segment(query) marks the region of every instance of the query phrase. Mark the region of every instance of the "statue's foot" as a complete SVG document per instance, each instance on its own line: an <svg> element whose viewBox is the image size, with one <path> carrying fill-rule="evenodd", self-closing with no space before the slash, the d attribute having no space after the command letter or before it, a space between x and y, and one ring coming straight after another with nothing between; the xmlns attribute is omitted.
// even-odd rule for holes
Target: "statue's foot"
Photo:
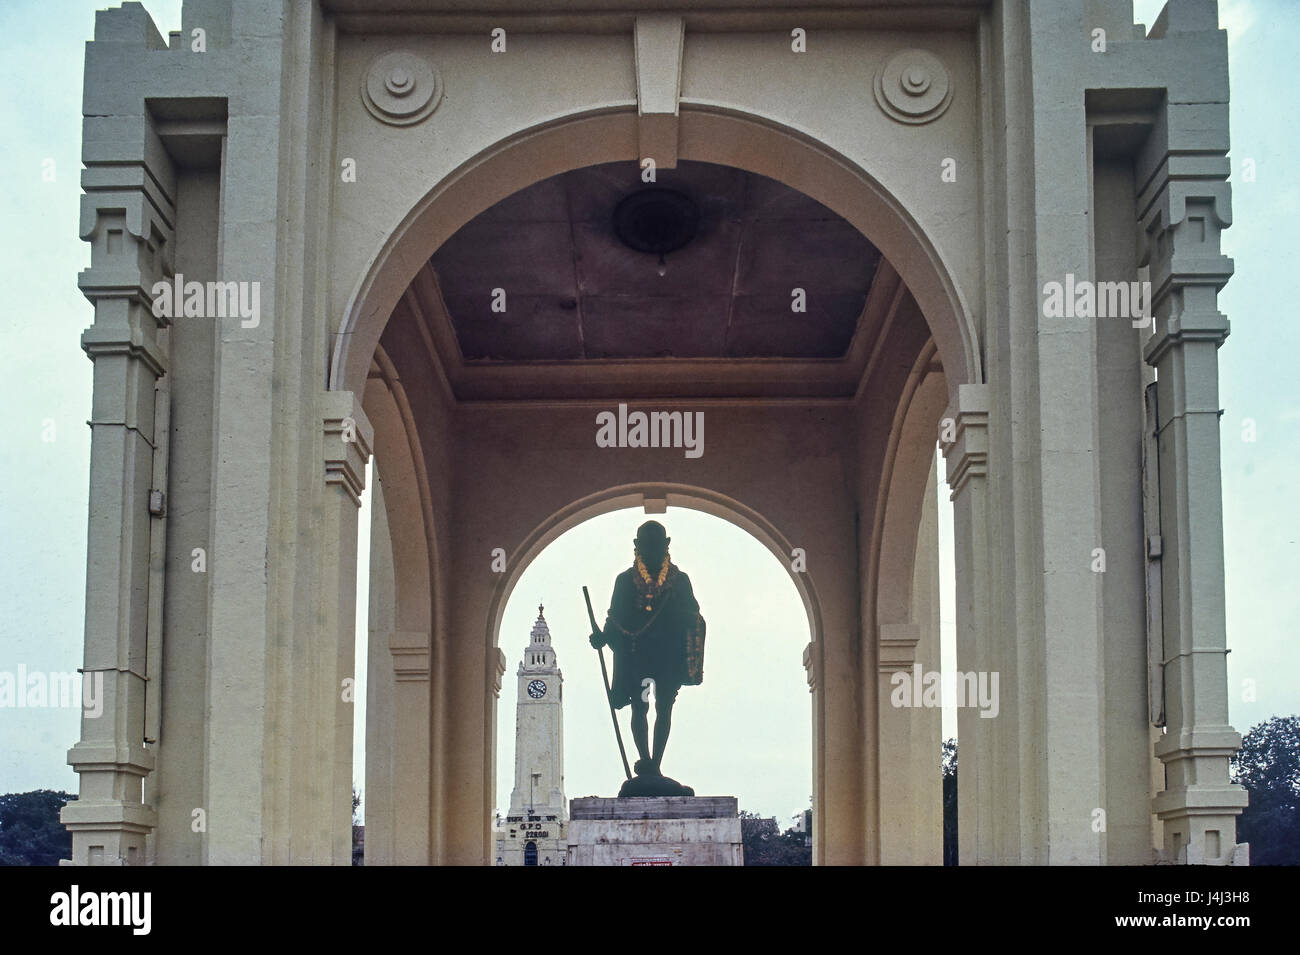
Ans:
<svg viewBox="0 0 1300 955"><path fill-rule="evenodd" d="M625 781L620 790L618 797L695 796L694 791L691 787L685 786L670 778L660 775L639 774L631 779Z"/></svg>

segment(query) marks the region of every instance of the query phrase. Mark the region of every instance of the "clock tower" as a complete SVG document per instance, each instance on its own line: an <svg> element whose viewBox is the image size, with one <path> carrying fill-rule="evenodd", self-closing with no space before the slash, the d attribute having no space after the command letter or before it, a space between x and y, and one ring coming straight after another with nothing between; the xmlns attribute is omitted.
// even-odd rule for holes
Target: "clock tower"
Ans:
<svg viewBox="0 0 1300 955"><path fill-rule="evenodd" d="M558 666L542 606L530 633L530 640L517 671L515 776L509 811L503 825L499 820L496 833L498 863L505 865L564 865L566 850L567 806L564 794L563 771L562 674Z"/></svg>

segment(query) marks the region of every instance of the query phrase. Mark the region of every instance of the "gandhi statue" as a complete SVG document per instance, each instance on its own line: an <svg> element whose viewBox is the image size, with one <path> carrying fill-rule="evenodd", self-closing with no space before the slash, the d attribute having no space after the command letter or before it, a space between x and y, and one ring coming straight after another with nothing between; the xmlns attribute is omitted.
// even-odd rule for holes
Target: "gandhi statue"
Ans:
<svg viewBox="0 0 1300 955"><path fill-rule="evenodd" d="M615 663L609 702L615 710L631 705L631 730L638 757L634 770L637 777L625 783L621 795L695 795L692 790L663 775L661 767L672 724L672 711L680 686L702 683L704 624L689 578L669 560L670 539L661 523L649 521L641 525L634 540L634 565L616 577L605 627L590 634L592 647L611 646ZM649 746L649 700L652 688L655 702L655 722L652 751Z"/></svg>

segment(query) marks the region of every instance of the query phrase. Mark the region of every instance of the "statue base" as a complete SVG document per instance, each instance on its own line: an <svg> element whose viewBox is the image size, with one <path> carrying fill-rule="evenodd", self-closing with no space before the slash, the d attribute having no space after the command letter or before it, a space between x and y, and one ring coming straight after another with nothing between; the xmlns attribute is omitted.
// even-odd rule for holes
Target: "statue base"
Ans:
<svg viewBox="0 0 1300 955"><path fill-rule="evenodd" d="M616 798L590 797L571 799L567 836L567 865L598 866L674 865L743 865L743 855L737 798L713 796L621 796Z"/></svg>

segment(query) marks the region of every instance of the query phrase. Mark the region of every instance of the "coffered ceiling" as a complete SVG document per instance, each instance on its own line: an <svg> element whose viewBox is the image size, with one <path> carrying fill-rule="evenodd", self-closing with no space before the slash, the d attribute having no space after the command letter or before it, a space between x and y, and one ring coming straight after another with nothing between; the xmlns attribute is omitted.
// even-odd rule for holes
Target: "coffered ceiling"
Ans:
<svg viewBox="0 0 1300 955"><path fill-rule="evenodd" d="M676 169L658 169L656 183L646 184L635 163L612 163L579 169L542 181L508 197L469 221L441 246L414 281L393 319L420 322L424 339L458 398L545 397L609 394L852 396L870 359L871 345L906 289L876 248L855 228L821 204L773 180L731 167L683 161ZM688 200L696 219L693 237L663 258L628 246L615 227L615 211L625 198L653 189L670 190Z"/></svg>

